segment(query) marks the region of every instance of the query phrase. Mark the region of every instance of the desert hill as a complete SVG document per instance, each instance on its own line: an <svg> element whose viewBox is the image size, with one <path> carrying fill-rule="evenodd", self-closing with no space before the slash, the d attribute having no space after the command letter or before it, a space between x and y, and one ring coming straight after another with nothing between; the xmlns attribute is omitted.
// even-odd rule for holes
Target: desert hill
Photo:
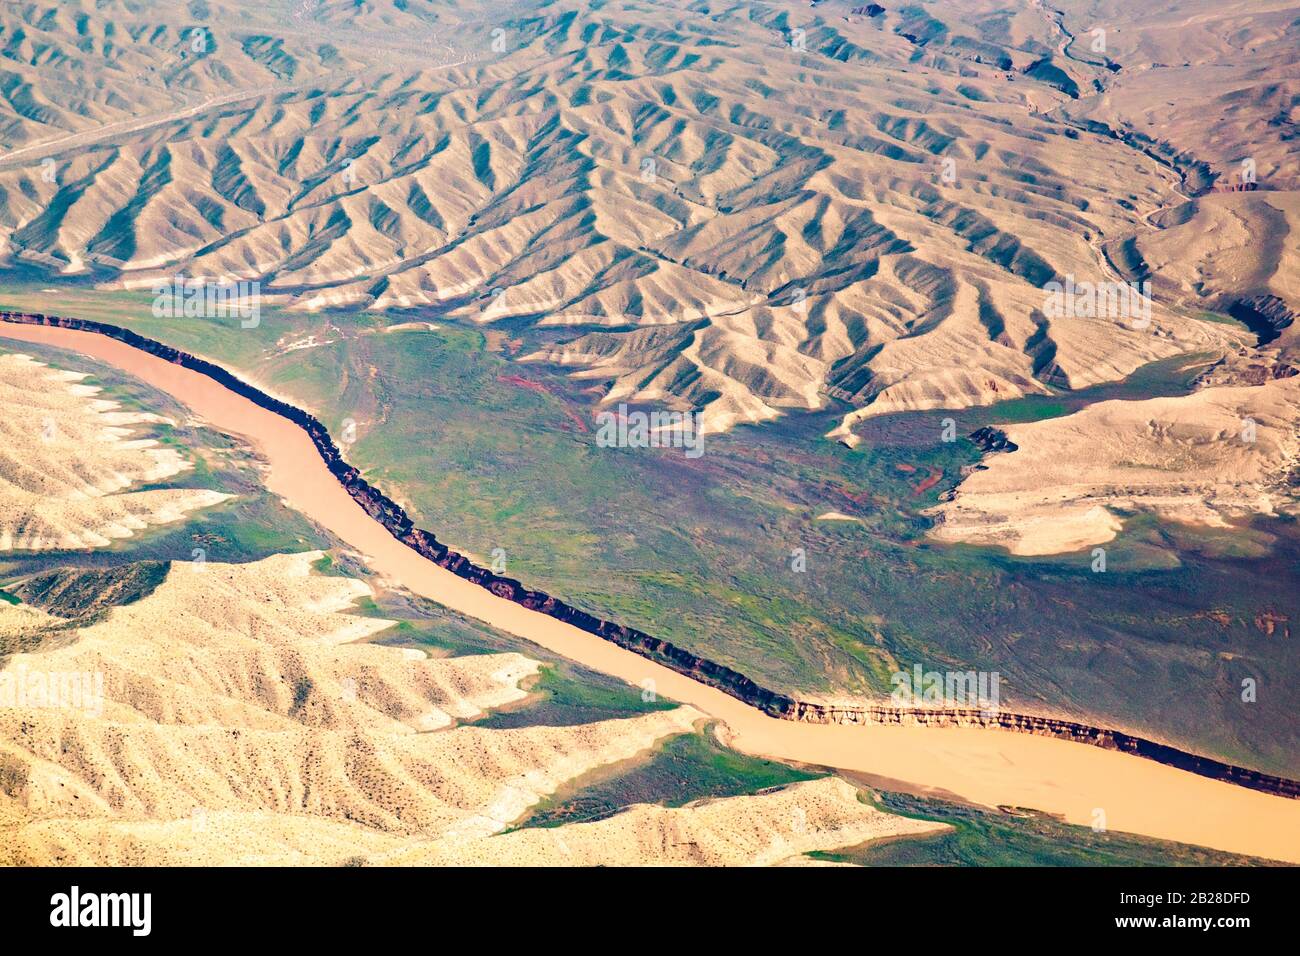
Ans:
<svg viewBox="0 0 1300 956"><path fill-rule="evenodd" d="M1140 334L1118 322L1042 315L1042 284L1059 275L1112 279L1101 248L1131 235L1180 194L1189 169L1229 162L1232 144L1194 138L1189 117L1169 148L1137 118L1167 72L1159 61L1178 22L1171 6L1150 22L1127 7L1003 10L982 0L853 13L850 3L697 6L684 3L484 7L433 3L272 5L252 11L227 3L194 3L182 15L139 3L18 5L4 11L9 157L0 158L0 218L12 267L95 277L109 286L141 287L177 273L257 279L268 296L296 308L430 309L477 322L520 325L536 333L528 358L562 363L602 383L606 401L635 398L704 408L711 430L838 401L845 404L844 440L861 417L910 409L961 407L1119 379L1153 358L1232 346L1222 330L1165 310ZM1229 42L1213 38L1240 10L1203 5L1194 68L1233 77L1232 109L1245 137L1286 98L1238 59L1276 65L1291 39L1281 5L1253 13ZM55 63L67 73L95 69L109 78L92 89L42 82ZM1109 26L1105 57L1085 48L1093 18ZM1264 175L1283 169L1285 151L1259 156Z"/></svg>
<svg viewBox="0 0 1300 956"><path fill-rule="evenodd" d="M176 521L192 511L217 504L230 496L216 491L175 488L130 491L134 485L163 482L193 467L180 453L151 439L134 437L134 426L159 421L158 416L122 410L116 402L96 397L99 388L79 383L83 375L55 370L21 354L0 354L0 395L7 412L0 420L3 448L0 452L0 550L45 550L103 546L149 526Z"/></svg>
<svg viewBox="0 0 1300 956"><path fill-rule="evenodd" d="M590 770L632 757L669 735L690 731L702 715L686 706L586 724L495 729L452 724L526 695L518 685L538 664L514 653L430 659L421 652L360 642L393 622L348 613L351 603L370 589L355 579L312 574L318 551L238 565L174 566L160 587L45 649L9 656L0 675L3 689L49 687L49 696L16 699L0 711L4 863L241 863L444 862L496 858L526 863L773 862L880 836L926 832L937 825L888 815L862 802L849 785L828 779L757 797L717 801L675 811L639 806L594 827L574 827L574 852L564 842L570 828L492 839L542 797ZM0 634L56 629L59 619L29 608L1 605ZM100 675L99 697L87 689L74 701L55 697L50 675ZM704 850L665 854L650 834L695 833Z"/></svg>
<svg viewBox="0 0 1300 956"><path fill-rule="evenodd" d="M1000 545L1019 555L1049 554L1083 549L1114 539L1125 515L1146 511L1171 520L1214 526L1256 514L1295 514L1300 505L1296 482L1300 456L1300 377L1294 376L1262 385L1206 388L1184 397L1102 402L1066 417L1007 427L1006 434L1018 449L986 457L983 468L963 480L954 498L935 509L941 521L931 535L941 540Z"/></svg>

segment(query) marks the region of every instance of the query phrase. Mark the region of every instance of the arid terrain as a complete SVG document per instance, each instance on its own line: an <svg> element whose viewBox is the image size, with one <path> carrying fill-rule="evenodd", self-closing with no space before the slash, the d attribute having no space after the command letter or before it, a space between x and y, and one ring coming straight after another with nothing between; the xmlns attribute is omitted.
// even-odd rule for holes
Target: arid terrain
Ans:
<svg viewBox="0 0 1300 956"><path fill-rule="evenodd" d="M1270 190L1295 188L1296 147L1267 124L1286 123L1295 39L1284 2L1096 4L1069 13L1078 37L1062 49L1058 15L1029 3L1009 17L998 2L961 2L854 15L850 3L646 4L475 6L314 3L241 6L203 0L169 13L150 3L15 5L5 11L7 87L3 132L12 152L0 160L0 207L11 261L134 288L176 273L261 279L265 293L295 309L427 307L482 323L582 329L530 353L603 383L604 399L669 400L701 407L713 431L836 400L850 408L838 436L863 417L910 409L956 408L1116 380L1157 357L1217 348L1232 340L1222 330L1162 307L1152 327L1042 314L1040 286L1055 274L1111 278L1101 252L1154 228L1152 215L1180 217L1184 194L1230 178L1247 153ZM1211 300L1246 291L1235 274L1209 277L1197 294ZM1254 263L1251 286L1266 286L1281 266L1278 251ZM1092 54L1080 28L1105 27L1106 53ZM1215 107L1234 117L1208 134L1199 118ZM1185 87L1197 91L1169 115L1166 101ZM100 79L91 89L72 78L88 71ZM1264 206L1246 195L1218 205Z"/></svg>
<svg viewBox="0 0 1300 956"><path fill-rule="evenodd" d="M118 410L114 402L92 398L98 389L77 383L81 375L53 370L19 353L0 357L0 389L8 413L0 422L4 442L3 483L0 487L0 549L61 550L103 546L151 525L181 520L187 512L218 503L227 496L211 491L185 489L130 491L130 486L168 479L191 467L176 450L159 447L151 440L131 440L129 426L150 421L152 417Z"/></svg>
<svg viewBox="0 0 1300 956"><path fill-rule="evenodd" d="M1076 743L962 727L818 725L778 720L680 673L463 582L398 541L345 493L298 427L195 373L90 332L75 332L63 342L77 353L131 366L146 381L188 395L195 411L250 441L266 459L268 487L367 556L368 575L412 598L429 598L575 662L641 687L641 708L626 700L630 718L554 722L518 685L539 672L537 661L512 652L430 658L420 646L378 647L366 640L401 625L382 616L343 613L375 592L337 571L321 550L219 565L198 551L190 562L117 564L107 571L64 566L11 580L0 630L8 653L0 681L8 734L4 820L13 863L465 863L804 863L808 854L945 830L944 820L897 817L857 794L853 785L742 756L745 752L870 773L993 808L1036 807L1077 826L1104 805L1118 830L1289 861L1300 859L1290 828L1295 800ZM657 807L632 801L577 821L571 847L567 832L506 834L512 823L538 826L530 812L567 785L660 747L664 738L699 731L707 716L716 719L731 780L712 802L684 798L714 772L707 761L689 769ZM513 703L525 704L521 719L503 727L461 724ZM1158 843L1129 852L1185 855L1189 848ZM704 707L659 705L659 695ZM351 825L353 842L336 832L339 821ZM210 810L221 825L208 834Z"/></svg>
<svg viewBox="0 0 1300 956"><path fill-rule="evenodd" d="M574 725L484 729L472 725L487 712L529 698L520 683L538 675L539 662L514 652L443 656L369 641L398 622L353 612L372 589L355 578L318 573L323 551L278 555L249 563L176 562L139 588L139 566L126 564L106 573L65 567L10 586L26 600L0 604L0 637L6 657L0 686L1 862L8 864L314 864L419 862L772 864L875 839L933 832L944 825L882 813L839 779L809 780L769 794L706 801L671 810L640 805L602 824L520 832L516 838L488 841L565 784L607 765L639 756L667 737L689 732L704 716L687 706ZM57 427L71 430L109 405L88 388L78 389L49 411ZM7 379L38 376L64 386L75 380L12 352L0 358ZM67 445L47 450L51 470L74 454ZM104 605L86 612L76 597L94 588ZM147 458L151 441L135 438L126 446ZM5 474L0 486L12 498L15 481ZM148 420L119 413L122 426ZM177 453L167 474L181 470Z"/></svg>
<svg viewBox="0 0 1300 956"><path fill-rule="evenodd" d="M366 527L331 474L266 442L308 440L288 421L259 436L217 415L219 385L142 369L57 339L0 337L0 675L98 675L105 690L89 710L0 701L0 863L706 864L863 862L895 837L919 854L967 846L969 812L1041 811L1034 825L993 816L1016 852L1042 862L1042 842L1145 859L1188 860L1189 845L1292 860L1297 850L1267 839L1300 803L1080 744L976 728L769 728L723 680L836 713L880 708L912 670L999 676L1004 712L1118 733L1275 780L1300 780L1300 524L1300 136L1300 6L1286 0L1070 0L458 2L443 0L32 0L0 8L0 310L98 321L188 352L313 418L348 467L465 561L690 657L646 693L626 645L586 644L463 580L432 574L366 511ZM1103 776L1114 828L1151 842L1100 847L1086 830ZM686 454L653 424L640 445L627 422L649 413L692 425L701 443Z"/></svg>
<svg viewBox="0 0 1300 956"><path fill-rule="evenodd" d="M686 732L701 715L687 707L574 726L483 730L454 724L524 696L518 682L537 671L537 662L512 653L430 659L419 651L356 643L394 622L341 614L364 587L352 579L309 575L317 551L242 565L176 566L153 593L76 632L74 642L60 649L9 658L7 675L101 673L107 686L102 713L51 708L48 703L5 708L3 757L8 789L4 819L4 863L85 864L415 862L417 858L537 863L564 862L566 831L528 831L551 839L482 844L558 787L594 769L636 756L667 736ZM877 838L932 831L940 825L884 814L861 801L847 784L821 779L770 796L732 798L677 810L662 818L642 807L618 825L638 831L641 841L573 833L574 863L769 863ZM4 635L67 627L59 618L5 605L0 620ZM671 860L656 853L655 831L692 834L692 849Z"/></svg>

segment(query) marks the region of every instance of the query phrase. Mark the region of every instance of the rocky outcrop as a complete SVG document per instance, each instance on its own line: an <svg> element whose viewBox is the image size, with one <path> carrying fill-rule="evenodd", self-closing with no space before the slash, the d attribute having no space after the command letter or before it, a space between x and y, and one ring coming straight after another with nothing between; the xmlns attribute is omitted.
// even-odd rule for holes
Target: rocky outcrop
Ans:
<svg viewBox="0 0 1300 956"><path fill-rule="evenodd" d="M1019 447L1010 440L1004 431L990 426L984 426L971 433L968 437L970 441L986 453L1001 452L1015 452Z"/></svg>
<svg viewBox="0 0 1300 956"><path fill-rule="evenodd" d="M1253 181L1249 181L1231 180L1226 182L1216 181L1213 186L1213 191L1217 193L1232 192L1252 192L1258 190L1259 184Z"/></svg>
<svg viewBox="0 0 1300 956"><path fill-rule="evenodd" d="M295 422L307 432L328 468L358 504L398 540L440 566L508 600L563 621L728 694L776 718L823 724L919 724L927 726L976 726L1049 736L1129 753L1202 775L1277 795L1300 798L1300 782L1226 764L1125 733L1057 719L997 711L879 706L841 707L805 702L758 685L744 674L638 630L598 618L541 591L525 588L519 581L494 574L438 541L432 533L418 528L400 506L368 482L344 458L323 424L310 414L269 395L217 365L121 327L77 318L0 311L0 321L64 328L101 334L211 378L263 408ZM1005 435L993 429L980 429L991 434L975 440L980 444L1009 445Z"/></svg>

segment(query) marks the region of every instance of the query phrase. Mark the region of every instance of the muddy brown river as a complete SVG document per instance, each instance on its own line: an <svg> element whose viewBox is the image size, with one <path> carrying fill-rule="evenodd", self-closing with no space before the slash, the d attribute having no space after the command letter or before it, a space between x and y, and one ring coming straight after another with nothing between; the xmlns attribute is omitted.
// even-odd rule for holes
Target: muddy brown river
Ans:
<svg viewBox="0 0 1300 956"><path fill-rule="evenodd" d="M413 592L585 666L638 685L650 680L659 695L694 706L724 724L723 735L732 747L751 754L854 771L911 791L959 797L980 805L1033 808L1088 827L1102 820L1108 829L1300 863L1300 801L1266 794L1124 754L1052 738L977 728L809 724L772 718L732 697L563 622L498 597L444 569L397 541L353 500L327 468L302 428L200 374L99 334L55 327L0 324L0 335L12 349L21 341L70 350L125 372L174 397L215 428L248 440L269 463L267 489L363 554L375 572L399 582Z"/></svg>

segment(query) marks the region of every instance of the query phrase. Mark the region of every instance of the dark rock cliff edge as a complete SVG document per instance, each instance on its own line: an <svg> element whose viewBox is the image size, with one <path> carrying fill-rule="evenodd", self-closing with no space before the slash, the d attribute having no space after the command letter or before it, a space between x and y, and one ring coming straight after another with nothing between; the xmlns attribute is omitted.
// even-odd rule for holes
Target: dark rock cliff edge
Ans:
<svg viewBox="0 0 1300 956"><path fill-rule="evenodd" d="M1122 732L1059 719L995 711L930 708L917 709L878 705L843 707L804 702L763 687L741 673L638 630L597 618L545 593L525 588L519 581L494 574L439 542L432 533L415 527L403 509L362 477L356 468L345 461L323 424L310 414L270 396L221 367L121 327L75 318L0 311L0 321L57 327L101 334L213 379L230 390L304 428L327 466L356 502L398 540L440 566L498 596L564 621L693 679L720 690L776 718L822 724L910 724L993 728L1059 738L1143 757L1193 773L1275 795L1300 799L1300 782L1228 764Z"/></svg>

